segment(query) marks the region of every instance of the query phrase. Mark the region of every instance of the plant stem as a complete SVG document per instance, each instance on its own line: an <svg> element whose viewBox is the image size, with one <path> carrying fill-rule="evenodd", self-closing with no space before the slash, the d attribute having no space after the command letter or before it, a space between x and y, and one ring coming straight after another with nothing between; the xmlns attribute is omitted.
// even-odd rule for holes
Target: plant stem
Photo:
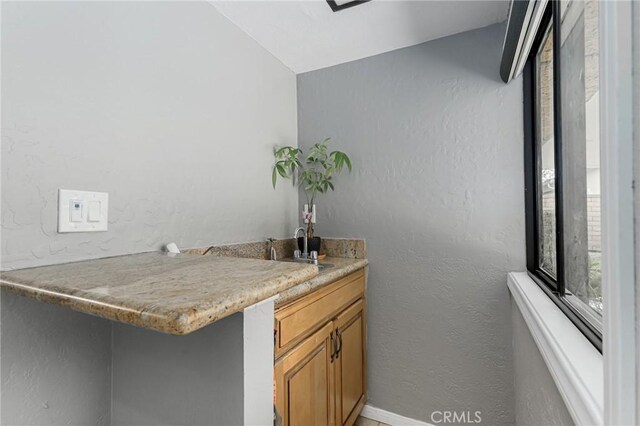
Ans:
<svg viewBox="0 0 640 426"><path fill-rule="evenodd" d="M311 197L307 197L308 199L308 210L310 214L309 217L307 225L307 238L309 239L313 238L314 234L313 225L312 218L313 220L313 214L314 206L313 204L315 195L315 191L313 191Z"/></svg>
<svg viewBox="0 0 640 426"><path fill-rule="evenodd" d="M309 223L307 225L307 239L310 240L314 237L313 223L310 220Z"/></svg>

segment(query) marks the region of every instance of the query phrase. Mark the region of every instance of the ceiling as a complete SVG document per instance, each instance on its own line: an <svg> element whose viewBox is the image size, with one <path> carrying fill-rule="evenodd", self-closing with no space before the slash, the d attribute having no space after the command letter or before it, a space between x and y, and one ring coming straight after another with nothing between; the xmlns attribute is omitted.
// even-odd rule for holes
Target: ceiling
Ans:
<svg viewBox="0 0 640 426"><path fill-rule="evenodd" d="M506 20L509 6L509 0L486 1L482 0L461 1L457 0L445 0L441 1L425 0L404 1L398 0L375 0L334 13L325 0L263 1L225 1L211 0L212 5L297 74L359 59L461 32L482 27Z"/></svg>

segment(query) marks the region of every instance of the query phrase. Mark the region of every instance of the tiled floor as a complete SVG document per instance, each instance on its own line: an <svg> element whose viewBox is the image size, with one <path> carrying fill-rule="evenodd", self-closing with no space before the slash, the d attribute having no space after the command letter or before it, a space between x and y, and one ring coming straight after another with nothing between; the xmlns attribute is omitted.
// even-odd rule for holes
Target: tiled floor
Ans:
<svg viewBox="0 0 640 426"><path fill-rule="evenodd" d="M389 425L369 419L365 417L359 416L355 423L355 426L389 426Z"/></svg>

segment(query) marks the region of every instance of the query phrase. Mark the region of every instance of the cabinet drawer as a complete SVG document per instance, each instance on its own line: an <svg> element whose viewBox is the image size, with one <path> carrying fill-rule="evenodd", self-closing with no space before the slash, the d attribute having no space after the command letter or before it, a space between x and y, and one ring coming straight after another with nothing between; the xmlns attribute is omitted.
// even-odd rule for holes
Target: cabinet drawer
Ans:
<svg viewBox="0 0 640 426"><path fill-rule="evenodd" d="M275 352L277 357L334 317L342 310L358 299L364 296L365 286L364 270L359 270L329 285L283 307L276 311L275 315L277 335Z"/></svg>

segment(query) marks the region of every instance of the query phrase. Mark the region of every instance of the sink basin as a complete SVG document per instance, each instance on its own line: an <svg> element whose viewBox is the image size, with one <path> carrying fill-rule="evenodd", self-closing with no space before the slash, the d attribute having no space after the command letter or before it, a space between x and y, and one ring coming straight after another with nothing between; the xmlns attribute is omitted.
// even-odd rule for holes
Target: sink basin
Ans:
<svg viewBox="0 0 640 426"><path fill-rule="evenodd" d="M318 263L317 265L320 272L325 271L323 270L329 269L335 267L335 265L334 264L324 263ZM292 258L286 258L281 260L281 261L290 262L294 262L296 261ZM300 263L303 264L305 263Z"/></svg>
<svg viewBox="0 0 640 426"><path fill-rule="evenodd" d="M320 263L316 266L318 266L320 272L324 271L323 270L332 268L336 265L325 263Z"/></svg>

